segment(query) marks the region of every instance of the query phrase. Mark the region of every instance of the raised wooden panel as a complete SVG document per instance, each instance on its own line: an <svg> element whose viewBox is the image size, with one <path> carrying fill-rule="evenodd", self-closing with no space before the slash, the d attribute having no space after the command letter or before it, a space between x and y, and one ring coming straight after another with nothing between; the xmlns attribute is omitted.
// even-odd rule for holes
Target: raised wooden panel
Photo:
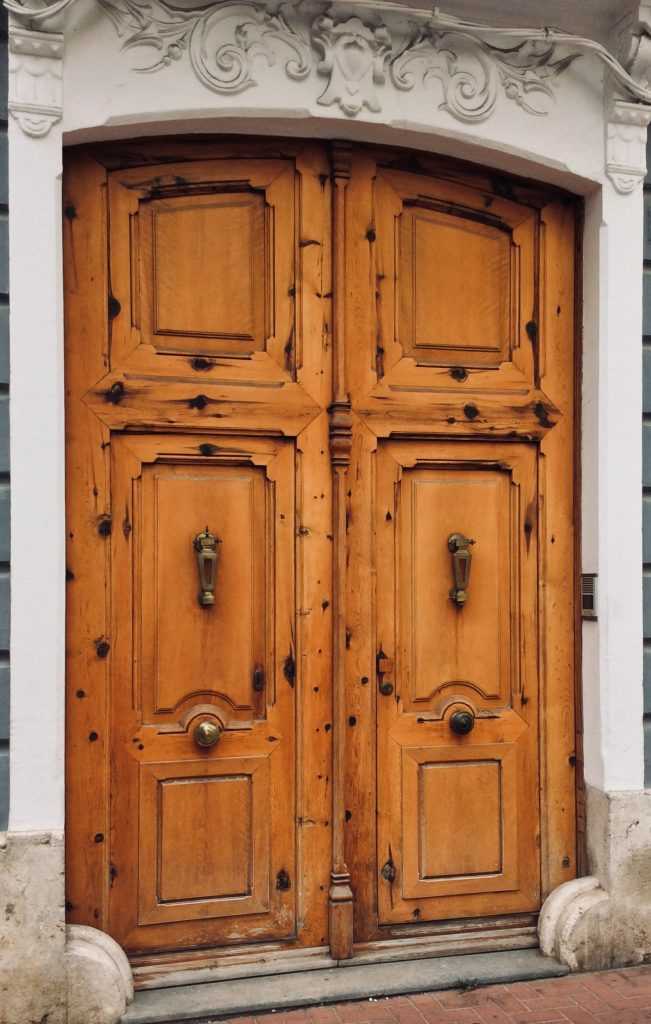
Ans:
<svg viewBox="0 0 651 1024"><path fill-rule="evenodd" d="M141 522L136 518L135 531L140 543L140 565L142 621L140 662L145 716L176 713L186 704L219 696L235 711L249 711L249 717L260 704L253 684L256 670L274 678L268 643L273 625L273 602L271 568L274 561L273 501L274 489L261 467L238 465L179 465L169 461L143 467L141 482ZM198 603L199 578L194 538L207 527L216 536L218 557L215 584L215 604L207 609Z"/></svg>
<svg viewBox="0 0 651 1024"><path fill-rule="evenodd" d="M461 210L453 214L421 206L405 207L400 218L400 257L398 266L399 312L397 331L405 356L410 356L419 362L471 366L497 366L509 358L514 341L512 298L518 286L511 236L506 230L464 214Z"/></svg>
<svg viewBox="0 0 651 1024"><path fill-rule="evenodd" d="M419 877L425 879L430 879L493 874L500 872L502 865L502 791L499 761L456 761L452 762L428 761L418 766L418 806L420 818L419 857ZM445 842L436 841L445 836Z"/></svg>
<svg viewBox="0 0 651 1024"><path fill-rule="evenodd" d="M129 366L133 376L163 375L203 379L216 366L220 383L248 380L258 383L293 380L296 364L296 280L299 258L296 234L295 171L290 161L260 159L199 161L116 171L109 178L111 289L111 368L114 373Z"/></svg>
<svg viewBox="0 0 651 1024"><path fill-rule="evenodd" d="M353 402L378 436L409 432L506 435L510 427L537 436L542 423L537 412L545 411L548 427L555 421L553 403L538 391L536 368L545 342L538 331L536 301L538 221L535 209L456 181L372 165L370 160L350 187L350 204L361 209L368 190L372 189L373 206L360 216L372 216L374 229L361 243L351 242L350 273L359 276L355 291L362 288L362 296L356 297L358 353L351 353ZM364 309L364 288L369 290Z"/></svg>
<svg viewBox="0 0 651 1024"><path fill-rule="evenodd" d="M159 350L201 352L220 351L245 354L265 348L266 304L272 292L268 253L271 247L270 220L266 215L264 200L260 193L230 192L223 195L186 196L150 201L141 227L142 251L143 330Z"/></svg>
<svg viewBox="0 0 651 1024"><path fill-rule="evenodd" d="M241 775L226 775L217 777L175 778L160 781L158 794L159 832L159 902L217 898L241 898L249 895L253 868L252 815L252 777ZM214 841L215 835L221 836L219 846Z"/></svg>
<svg viewBox="0 0 651 1024"><path fill-rule="evenodd" d="M328 336L331 290L328 284L329 185L325 179L323 151L315 146L280 160L273 146L273 156L243 157L183 160L112 170L107 179L108 274L107 337L98 377L87 380L83 400L108 429L249 431L297 436L329 402Z"/></svg>
<svg viewBox="0 0 651 1024"><path fill-rule="evenodd" d="M140 780L140 824L139 925L260 913L269 910L270 848L269 786L271 781L268 755L255 758L228 758L224 760L193 760L142 765Z"/></svg>
<svg viewBox="0 0 651 1024"><path fill-rule="evenodd" d="M489 463L485 466L437 463L427 468L405 468L398 485L399 527L400 660L402 674L409 687L400 691L405 707L435 700L438 708L451 689L470 688L475 700L498 707L509 703L512 649L517 657L517 619L511 616L511 599L518 601L513 586L517 555L512 521L518 499L518 489L507 469ZM461 612L449 598L453 577L448 537L459 532L473 540L469 595Z"/></svg>
<svg viewBox="0 0 651 1024"><path fill-rule="evenodd" d="M518 821L515 748L510 743L492 746L409 748L403 749L402 755L404 880L403 896L411 898L505 891L516 887L518 871L517 845Z"/></svg>

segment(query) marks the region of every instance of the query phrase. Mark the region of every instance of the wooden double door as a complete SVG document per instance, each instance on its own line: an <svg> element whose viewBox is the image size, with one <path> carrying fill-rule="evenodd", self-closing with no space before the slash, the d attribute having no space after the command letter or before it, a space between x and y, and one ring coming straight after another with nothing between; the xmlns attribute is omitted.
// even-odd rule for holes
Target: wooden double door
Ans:
<svg viewBox="0 0 651 1024"><path fill-rule="evenodd" d="M575 801L574 263L575 207L567 196L430 156L347 145L200 139L71 150L66 159L64 209L68 495L68 856L68 918L108 930L132 955L196 949L327 947L340 959L364 944L431 934L456 922L532 922L546 892L576 874Z"/></svg>

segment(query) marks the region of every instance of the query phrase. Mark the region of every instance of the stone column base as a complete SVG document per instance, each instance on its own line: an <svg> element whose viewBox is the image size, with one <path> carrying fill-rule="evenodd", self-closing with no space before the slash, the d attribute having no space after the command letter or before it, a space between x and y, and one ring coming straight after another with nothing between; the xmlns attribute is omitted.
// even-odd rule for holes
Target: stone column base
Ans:
<svg viewBox="0 0 651 1024"><path fill-rule="evenodd" d="M68 1015L66 1024L117 1024L134 996L132 973L127 957L121 947L107 934L91 927L72 925L67 928L66 958Z"/></svg>
<svg viewBox="0 0 651 1024"><path fill-rule="evenodd" d="M604 793L587 787L588 859L592 875L563 884L547 898L539 917L539 939L542 952L563 962L573 971L602 969L639 963L651 957L651 792Z"/></svg>
<svg viewBox="0 0 651 1024"><path fill-rule="evenodd" d="M61 833L26 832L0 834L0 1024L30 1024L45 1021L49 1024L67 1024L65 966L64 839Z"/></svg>
<svg viewBox="0 0 651 1024"><path fill-rule="evenodd" d="M0 1024L102 1024L117 1024L133 997L132 975L126 955L116 942L106 934L91 927L65 925L64 870L64 846L62 834L25 832L0 834Z"/></svg>

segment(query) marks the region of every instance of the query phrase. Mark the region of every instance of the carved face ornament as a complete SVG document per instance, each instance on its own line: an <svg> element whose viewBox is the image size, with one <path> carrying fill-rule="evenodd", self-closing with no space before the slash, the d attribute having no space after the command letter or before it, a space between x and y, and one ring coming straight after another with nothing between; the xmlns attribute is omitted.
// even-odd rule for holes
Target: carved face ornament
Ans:
<svg viewBox="0 0 651 1024"><path fill-rule="evenodd" d="M318 99L319 104L327 106L337 102L348 116L354 116L365 106L375 113L381 109L375 86L385 82L384 63L391 49L390 35L385 28L364 25L359 18L353 18L336 25L332 18L323 15L314 25L313 43L323 55L317 67L317 72L329 77L328 84Z"/></svg>

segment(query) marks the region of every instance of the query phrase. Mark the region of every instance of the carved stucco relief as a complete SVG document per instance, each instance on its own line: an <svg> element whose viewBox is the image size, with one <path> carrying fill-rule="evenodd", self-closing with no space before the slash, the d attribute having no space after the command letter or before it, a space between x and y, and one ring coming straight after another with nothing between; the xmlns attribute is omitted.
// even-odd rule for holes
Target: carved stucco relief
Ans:
<svg viewBox="0 0 651 1024"><path fill-rule="evenodd" d="M458 29L438 31L432 23L409 29L389 27L377 14L365 9L363 17L337 14L335 6L313 13L296 0L266 7L255 0L228 0L205 7L182 10L167 0L98 0L123 38L123 49L153 48L156 58L135 70L151 73L187 56L200 81L219 94L235 93L260 83L261 67L281 64L290 79L301 80L314 73L327 81L316 102L323 106L337 104L346 115L355 116L365 107L376 114L382 110L382 88L389 83L398 90L409 91L434 79L440 81L444 99L441 106L455 117L468 123L486 119L495 107L500 91L530 114L543 115L548 111L540 105L540 97L552 97L554 80L581 55L577 52L558 56L556 45L547 41L526 39L514 47L502 48Z"/></svg>
<svg viewBox="0 0 651 1024"><path fill-rule="evenodd" d="M376 86L384 85L386 80L385 64L391 52L391 35L384 25L375 26L366 24L356 17L338 22L331 16L325 15L314 20L311 27L311 44L323 55L317 65L317 72L327 78L327 86L316 100L320 105L328 106L337 103L347 116L354 116L365 106L373 112L379 112L382 106Z"/></svg>
<svg viewBox="0 0 651 1024"><path fill-rule="evenodd" d="M651 0L646 0L623 18L615 33L615 53L593 40L549 29L499 28L420 9L359 0L320 2L316 0L97 0L116 26L124 50L154 53L136 72L153 73L186 59L200 81L217 94L232 95L265 83L265 69L280 66L290 81L325 80L315 102L324 107L338 106L347 117L356 117L364 108L378 115L388 91L428 90L433 80L439 87L430 93L440 108L461 122L475 123L488 119L502 96L530 115L547 115L560 76L584 53L599 59L607 71L606 98L605 169L616 190L631 193L645 178L645 132L651 117ZM2 0L13 17L9 32L10 113L28 135L43 137L62 116L63 34L45 30L45 23L61 16L74 0Z"/></svg>

